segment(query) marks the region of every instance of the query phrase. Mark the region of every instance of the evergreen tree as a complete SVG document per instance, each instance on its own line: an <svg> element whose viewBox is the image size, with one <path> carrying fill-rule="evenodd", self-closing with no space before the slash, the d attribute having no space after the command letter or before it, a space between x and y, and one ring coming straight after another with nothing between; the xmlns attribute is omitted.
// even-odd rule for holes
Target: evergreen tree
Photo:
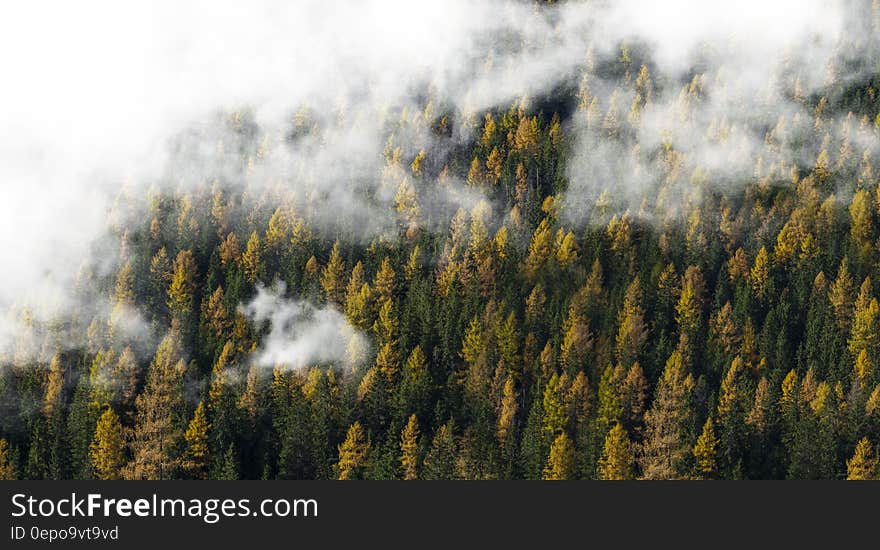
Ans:
<svg viewBox="0 0 880 550"><path fill-rule="evenodd" d="M170 286L168 290L168 306L172 313L182 318L186 318L193 312L197 274L196 266L192 251L183 249L177 256L173 264L173 273Z"/></svg>
<svg viewBox="0 0 880 550"><path fill-rule="evenodd" d="M857 445L854 454L851 459L847 460L847 480L869 480L880 479L880 461L877 459L870 442L867 438L862 438Z"/></svg>
<svg viewBox="0 0 880 550"><path fill-rule="evenodd" d="M717 450L719 443L715 435L714 423L711 417L706 420L701 434L698 438L696 444L693 449L693 454L696 461L696 471L698 476L707 479L713 478L717 473L718 469Z"/></svg>
<svg viewBox="0 0 880 550"><path fill-rule="evenodd" d="M418 479L419 459L419 448L418 443L419 431L418 420L415 414L410 416L406 426L401 434L400 450L401 452L400 460L403 471L403 479L408 480Z"/></svg>
<svg viewBox="0 0 880 550"><path fill-rule="evenodd" d="M186 364L180 357L179 334L173 329L161 342L147 372L145 388L135 401L136 410L133 437L131 444L133 458L126 476L135 479L166 479L173 478L178 468L183 437L182 416L183 400L182 385Z"/></svg>
<svg viewBox="0 0 880 550"><path fill-rule="evenodd" d="M633 446L623 426L618 423L610 430L605 438L603 449L598 468L600 479L607 480L625 480L634 479L635 475L634 468L635 458L634 460Z"/></svg>
<svg viewBox="0 0 880 550"><path fill-rule="evenodd" d="M454 435L454 425L451 420L438 428L434 436L429 450L424 461L424 479L435 480L445 480L454 479L455 475L456 463L457 447Z"/></svg>
<svg viewBox="0 0 880 550"><path fill-rule="evenodd" d="M644 479L673 479L683 477L685 470L685 463L690 450L688 433L690 426L689 399L694 386L693 378L686 371L680 352L676 351L670 356L663 374L658 384L652 404L645 416L645 438L641 462Z"/></svg>
<svg viewBox="0 0 880 550"><path fill-rule="evenodd" d="M93 440L90 447L90 456L97 477L103 480L118 479L122 478L122 469L126 462L125 455L125 445L122 426L118 417L112 408L107 408L99 419Z"/></svg>
<svg viewBox="0 0 880 550"><path fill-rule="evenodd" d="M345 440L339 447L339 459L336 465L337 478L341 480L362 479L367 463L367 457L369 453L371 445L360 423L356 422L349 427Z"/></svg>
<svg viewBox="0 0 880 550"><path fill-rule="evenodd" d="M549 456L543 472L543 479L548 480L560 480L573 479L575 472L575 451L573 443L566 433L561 433L554 440L551 446Z"/></svg>
<svg viewBox="0 0 880 550"><path fill-rule="evenodd" d="M344 292L345 286L344 282L345 266L340 251L340 244L337 240L333 246L328 263L323 270L321 274L321 285L329 302L339 305L343 303Z"/></svg>
<svg viewBox="0 0 880 550"><path fill-rule="evenodd" d="M210 453L208 441L210 426L208 422L204 403L200 402L195 411L194 416L184 434L187 447L184 463L185 470L195 479L207 479L210 459Z"/></svg>

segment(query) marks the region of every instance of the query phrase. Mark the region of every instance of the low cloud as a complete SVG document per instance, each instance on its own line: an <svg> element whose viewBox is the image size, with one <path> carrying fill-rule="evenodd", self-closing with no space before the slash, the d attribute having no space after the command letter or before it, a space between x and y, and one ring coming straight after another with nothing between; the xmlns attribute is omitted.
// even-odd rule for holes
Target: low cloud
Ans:
<svg viewBox="0 0 880 550"><path fill-rule="evenodd" d="M822 0L722 3L679 0L654 4L635 0L567 2L553 8L506 0L473 3L464 0L336 2L155 2L138 6L100 0L86 3L18 2L5 12L0 33L0 63L8 75L0 92L5 122L0 142L0 247L5 255L0 277L0 314L26 304L39 321L70 320L81 303L71 292L83 264L100 274L112 271L119 252L93 246L107 236L110 217L122 184L137 198L155 184L160 192L192 189L216 178L229 185L287 188L314 209L310 221L325 237L339 233L338 220L346 220L365 239L394 234L399 221L390 212L399 181L381 182L387 144L400 148L403 169L424 148L434 169L479 130L479 112L574 84L591 72L587 59L615 60L622 42L647 52L655 93L638 129L641 150L632 163L632 142L611 140L576 120L567 126L574 144L564 216L573 224L588 224L594 200L605 190L621 199L614 207L635 208L653 192L658 167L653 149L668 138L686 156L687 167L710 167L715 184L736 192L756 155L764 153L764 125L807 109L784 96L764 93L780 79L809 96L831 81L851 83L870 69L876 40L859 38L847 48L847 64L834 64L841 39L877 36L870 16L861 16L853 3ZM482 197L454 183L421 204L427 229L442 229L459 206L468 209ZM218 112L249 111L263 152L242 163L237 133L213 122ZM697 72L706 75L705 97L691 108L687 124L674 117L679 89ZM430 97L435 115L452 112L450 133L441 137L416 120ZM591 89L603 117L608 107L614 80L591 74ZM727 142L704 140L705 125L717 120L737 128ZM291 143L285 136L300 109L310 113L307 136ZM0 349L20 330L6 321L11 315L0 315ZM619 92L620 116L625 119L632 97ZM176 153L173 146L184 133L190 144ZM810 136L810 155L825 137ZM783 146L775 154L788 159L794 152ZM135 212L117 223L143 219ZM407 124L395 124L407 112Z"/></svg>
<svg viewBox="0 0 880 550"><path fill-rule="evenodd" d="M298 369L314 365L335 364L349 364L349 346L357 346L359 350L368 348L366 337L351 326L340 311L330 306L317 307L305 301L284 298L285 286L281 283L277 283L269 289L258 285L256 296L247 304L240 307L241 311L260 327L267 323L269 332L262 339L262 344L253 357L254 362L259 366L271 368L278 366L289 369Z"/></svg>

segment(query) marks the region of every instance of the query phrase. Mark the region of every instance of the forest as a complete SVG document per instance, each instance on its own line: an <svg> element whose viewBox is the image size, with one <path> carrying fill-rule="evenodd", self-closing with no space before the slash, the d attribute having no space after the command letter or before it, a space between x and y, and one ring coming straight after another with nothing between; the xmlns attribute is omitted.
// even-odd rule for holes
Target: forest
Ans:
<svg viewBox="0 0 880 550"><path fill-rule="evenodd" d="M458 101L430 85L420 86L402 103L295 104L282 125L267 127L248 106L222 108L168 140L169 160L161 176L145 184L118 181L103 234L79 267L70 291L78 305L69 315L45 319L23 304L8 308L18 327L10 346L0 348L0 479L645 479L879 479L880 464L880 55L872 55L880 27L877 1L852 3L862 28L837 45L818 82L784 63L757 96L708 61L672 76L644 42L632 41L580 52L575 68L549 86L491 105ZM326 153L336 142L345 148L327 167ZM368 127L370 148L350 137ZM488 71L489 59L467 71ZM533 12L553 9L526 3Z"/></svg>

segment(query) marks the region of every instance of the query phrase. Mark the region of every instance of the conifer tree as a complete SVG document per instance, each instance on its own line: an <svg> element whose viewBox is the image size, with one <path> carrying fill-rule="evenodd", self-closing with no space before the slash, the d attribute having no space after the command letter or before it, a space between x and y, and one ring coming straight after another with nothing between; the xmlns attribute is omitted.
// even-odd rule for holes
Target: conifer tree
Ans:
<svg viewBox="0 0 880 550"><path fill-rule="evenodd" d="M512 377L508 377L504 384L500 409L497 425L496 433L499 443L504 444L508 439L512 432L518 408L516 389L514 381Z"/></svg>
<svg viewBox="0 0 880 550"><path fill-rule="evenodd" d="M418 479L419 459L419 448L418 444L419 430L418 419L414 413L409 419L401 434L401 440L400 445L401 455L400 459L403 472L403 479L408 480L413 480Z"/></svg>
<svg viewBox="0 0 880 550"><path fill-rule="evenodd" d="M263 270L262 248L258 233L254 230L248 239L244 253L241 256L241 262L247 282L254 283L261 278Z"/></svg>
<svg viewBox="0 0 880 550"><path fill-rule="evenodd" d="M543 479L548 480L560 480L573 479L575 472L575 449L573 443L566 433L561 433L554 439L550 449L549 456L543 472Z"/></svg>
<svg viewBox="0 0 880 550"><path fill-rule="evenodd" d="M567 412L563 395L565 391L565 379L558 376L554 373L546 385L543 396L543 420L542 433L552 442L566 427L568 420Z"/></svg>
<svg viewBox="0 0 880 550"><path fill-rule="evenodd" d="M726 466L733 467L741 457L745 443L745 420L749 410L749 396L744 384L745 370L741 359L737 356L732 362L721 384L720 393L717 406L718 424L720 431L717 449L723 459ZM713 438L715 426L711 426Z"/></svg>
<svg viewBox="0 0 880 550"><path fill-rule="evenodd" d="M362 263L358 262L353 269L346 290L344 306L343 310L350 323L361 330L367 329L372 323L370 314L372 295L372 291L368 283L365 282L363 272L364 268Z"/></svg>
<svg viewBox="0 0 880 550"><path fill-rule="evenodd" d="M344 279L345 273L345 266L341 254L339 241L336 241L333 246L328 263L321 272L321 285L329 302L339 305L343 303L345 287Z"/></svg>
<svg viewBox="0 0 880 550"><path fill-rule="evenodd" d="M854 296L854 284L849 272L848 258L844 257L839 266L837 276L834 282L829 289L829 299L833 307L840 328L844 330L848 330L852 320L852 316Z"/></svg>
<svg viewBox="0 0 880 550"><path fill-rule="evenodd" d="M382 262L379 270L375 278L373 287L380 303L383 301L389 301L393 299L395 290L395 273L393 269L389 258L385 257Z"/></svg>
<svg viewBox="0 0 880 550"><path fill-rule="evenodd" d="M43 402L43 412L46 417L52 417L62 405L63 398L62 393L64 385L64 371L62 366L60 353L56 353L52 358L49 365L49 371L45 394Z"/></svg>
<svg viewBox="0 0 880 550"><path fill-rule="evenodd" d="M508 376L502 389L502 395L499 407L496 428L496 437L497 443L500 448L501 462L501 478L511 478L513 473L516 449L516 419L518 411L518 397L513 376Z"/></svg>
<svg viewBox="0 0 880 550"><path fill-rule="evenodd" d="M704 287L705 283L700 269L695 266L689 266L682 278L680 297L676 306L676 320L682 333L692 338L700 327L700 322L702 310Z"/></svg>
<svg viewBox="0 0 880 550"><path fill-rule="evenodd" d="M176 315L185 318L193 312L197 273L196 266L192 251L183 249L177 256L173 265L173 273L170 286L168 290L168 308Z"/></svg>
<svg viewBox="0 0 880 550"><path fill-rule="evenodd" d="M696 444L693 449L693 454L696 461L696 471L698 476L707 479L711 479L716 475L718 470L717 451L719 442L715 435L714 424L711 417L706 420L701 434L698 438Z"/></svg>
<svg viewBox="0 0 880 550"><path fill-rule="evenodd" d="M434 436L429 450L425 458L423 474L425 479L434 480L446 480L455 478L457 448L454 433L454 425L451 420L438 428Z"/></svg>
<svg viewBox="0 0 880 550"><path fill-rule="evenodd" d="M641 462L643 476L647 479L675 479L683 476L685 462L690 452L690 445L688 438L690 415L688 404L694 385L691 375L687 374L680 352L676 351L668 359L663 375L659 381L651 407L645 415L645 439Z"/></svg>
<svg viewBox="0 0 880 550"><path fill-rule="evenodd" d="M623 426L618 423L610 430L605 438L603 449L598 468L600 479L607 480L629 480L635 477L634 468L635 458L634 460L633 446Z"/></svg>
<svg viewBox="0 0 880 550"><path fill-rule="evenodd" d="M239 479L239 468L236 449L234 445L231 443L224 454L222 466L218 479L221 480L235 480Z"/></svg>
<svg viewBox="0 0 880 550"><path fill-rule="evenodd" d="M750 280L753 290L758 298L763 299L766 293L769 279L770 263L769 255L765 247L762 246L757 255L753 266L750 273Z"/></svg>
<svg viewBox="0 0 880 550"><path fill-rule="evenodd" d="M872 480L880 478L880 461L878 461L868 438L862 438L857 445L854 454L851 459L847 460L847 480Z"/></svg>
<svg viewBox="0 0 880 550"><path fill-rule="evenodd" d="M187 448L184 465L186 471L195 479L207 479L210 457L210 453L208 441L210 428L207 417L204 402L200 402L195 411L194 416L184 434Z"/></svg>
<svg viewBox="0 0 880 550"><path fill-rule="evenodd" d="M629 285L625 295L623 307L619 313L619 328L616 339L616 350L619 363L627 367L639 360L642 350L648 336L647 327L641 307L641 294L639 278L637 276Z"/></svg>
<svg viewBox="0 0 880 550"><path fill-rule="evenodd" d="M565 367L567 372L572 373L576 372L585 365L589 357L589 352L594 342L586 318L571 307L569 314L564 323L564 331L562 343L560 347L560 360Z"/></svg>
<svg viewBox="0 0 880 550"><path fill-rule="evenodd" d="M112 408L107 408L98 420L96 431L90 449L90 456L97 478L103 480L120 479L122 475L122 469L125 464L125 445L122 428L119 418Z"/></svg>
<svg viewBox="0 0 880 550"><path fill-rule="evenodd" d="M526 262L526 272L530 277L535 278L539 274L546 263L552 256L554 252L554 244L552 231L549 225L549 220L545 217L535 230L532 236L528 251Z"/></svg>
<svg viewBox="0 0 880 550"><path fill-rule="evenodd" d="M356 422L349 427L344 441L339 447L339 458L335 468L338 480L362 479L367 463L367 459L371 445L360 423Z"/></svg>
<svg viewBox="0 0 880 550"><path fill-rule="evenodd" d="M425 405L429 402L431 393L431 381L426 358L420 346L416 346L411 353L404 366L402 379L399 388L398 399L399 417L403 418L408 411L425 414L428 412Z"/></svg>
<svg viewBox="0 0 880 550"><path fill-rule="evenodd" d="M180 356L179 334L173 329L162 341L148 370L145 388L135 401L136 410L134 431L131 445L133 458L126 476L135 479L169 479L175 475L179 462L183 432L181 415L183 403L182 382L186 364Z"/></svg>

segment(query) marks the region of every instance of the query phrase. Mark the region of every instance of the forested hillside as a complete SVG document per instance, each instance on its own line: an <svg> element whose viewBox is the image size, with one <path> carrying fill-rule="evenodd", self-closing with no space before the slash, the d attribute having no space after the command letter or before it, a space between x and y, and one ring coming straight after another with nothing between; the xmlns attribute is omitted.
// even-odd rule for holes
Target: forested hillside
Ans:
<svg viewBox="0 0 880 550"><path fill-rule="evenodd" d="M633 42L580 52L576 68L549 88L472 110L425 85L405 105L294 105L283 127L268 128L246 107L227 108L175 135L164 175L148 184L118 182L104 235L75 277L76 310L70 318L38 319L25 303L11 312L21 328L0 358L0 478L198 479L658 479L877 478L880 415L880 69L870 44L841 42L821 82L808 85L796 66L780 68L762 96L740 97L739 77L699 63L675 78L657 67L649 44ZM864 38L880 33L877 2L859 4ZM368 148L350 136L363 126L379 130ZM347 153L333 159L331 176L322 155L340 142Z"/></svg>

